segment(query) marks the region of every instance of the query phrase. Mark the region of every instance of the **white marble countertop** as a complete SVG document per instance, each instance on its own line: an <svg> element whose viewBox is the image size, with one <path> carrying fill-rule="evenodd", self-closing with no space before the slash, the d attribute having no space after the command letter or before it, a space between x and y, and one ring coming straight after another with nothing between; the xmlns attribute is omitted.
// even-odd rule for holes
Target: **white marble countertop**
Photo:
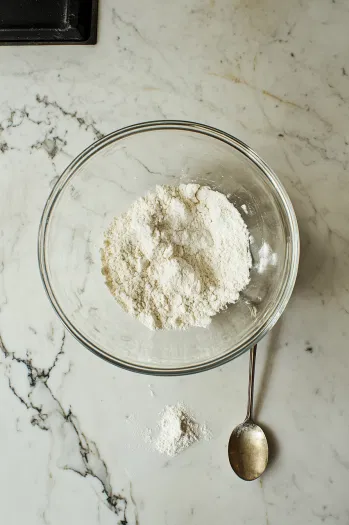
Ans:
<svg viewBox="0 0 349 525"><path fill-rule="evenodd" d="M135 1L116 2L101 1L99 41L97 46L2 47L0 63L0 441L0 520L2 524L147 525L211 524L290 525L349 523L349 363L348 340L349 302L349 146L349 4L344 0L262 0ZM230 470L225 447L231 430L245 415L248 355L210 372L184 378L151 378L122 371L93 356L66 333L49 304L40 281L36 256L37 229L44 203L59 174L76 154L103 134L131 123L160 118L180 118L207 123L234 134L255 148L274 169L287 188L299 219L302 243L299 277L289 307L269 337L260 345L256 385L258 421L268 430L272 451L270 466L260 482L243 483ZM138 429L155 424L158 412L167 404L182 400L213 430L213 440L197 444L170 461L145 446Z"/></svg>

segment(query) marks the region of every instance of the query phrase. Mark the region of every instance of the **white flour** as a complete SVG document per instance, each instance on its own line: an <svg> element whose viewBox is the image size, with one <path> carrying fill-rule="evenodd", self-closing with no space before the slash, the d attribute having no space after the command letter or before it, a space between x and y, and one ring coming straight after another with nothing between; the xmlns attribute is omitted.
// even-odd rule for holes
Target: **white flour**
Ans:
<svg viewBox="0 0 349 525"><path fill-rule="evenodd" d="M187 448L195 442L203 438L210 439L211 435L205 426L200 426L187 411L184 406L179 404L172 406L166 406L161 414L161 418L159 424L159 433L154 443L155 449L159 452L170 456L174 456Z"/></svg>
<svg viewBox="0 0 349 525"><path fill-rule="evenodd" d="M126 416L126 420L131 426L133 433L136 438L141 438L141 441L150 446L158 452L165 455L171 456L175 456L196 442L203 440L210 440L212 436L211 432L207 427L205 423L202 425L197 422L189 410L180 402L174 405L168 405L159 413L159 420L155 429L147 427L142 427L137 420L134 414L130 414ZM139 439L137 439L137 447L139 443Z"/></svg>
<svg viewBox="0 0 349 525"><path fill-rule="evenodd" d="M102 270L109 288L121 306L150 329L185 329L191 326L208 327L211 317L231 303L236 302L242 289L248 284L251 259L249 248L249 232L239 213L223 194L195 184L182 185L176 187L157 186L154 192L136 200L127 212L114 219L105 236L105 242L102 251Z"/></svg>

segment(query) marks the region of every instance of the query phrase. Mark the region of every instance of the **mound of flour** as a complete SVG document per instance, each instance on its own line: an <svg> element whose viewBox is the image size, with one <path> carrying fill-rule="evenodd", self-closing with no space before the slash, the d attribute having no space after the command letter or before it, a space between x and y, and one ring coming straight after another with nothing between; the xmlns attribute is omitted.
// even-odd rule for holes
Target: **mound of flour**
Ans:
<svg viewBox="0 0 349 525"><path fill-rule="evenodd" d="M236 302L240 291L248 284L251 261L249 246L249 232L239 213L223 194L196 184L183 184L176 187L158 185L153 192L135 201L127 212L115 218L106 233L102 255L102 271L111 292L124 310L134 316L150 329L185 329L191 326L208 327L211 317L231 303Z"/></svg>
<svg viewBox="0 0 349 525"><path fill-rule="evenodd" d="M207 429L206 425L200 425L180 402L175 405L169 405L165 407L161 414L161 418L159 422L159 433L154 442L155 449L162 454L170 456L174 456L185 450L194 443L203 439L209 440L211 437L211 432Z"/></svg>

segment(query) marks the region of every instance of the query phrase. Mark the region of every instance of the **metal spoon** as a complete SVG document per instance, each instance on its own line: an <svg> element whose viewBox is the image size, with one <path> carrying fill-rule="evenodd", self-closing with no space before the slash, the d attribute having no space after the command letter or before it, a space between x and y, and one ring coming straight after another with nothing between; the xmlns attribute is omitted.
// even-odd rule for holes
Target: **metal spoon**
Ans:
<svg viewBox="0 0 349 525"><path fill-rule="evenodd" d="M236 427L231 434L228 447L229 460L232 468L239 477L245 480L250 481L258 478L265 471L268 461L268 445L266 437L262 429L252 421L254 382L255 363L257 344L250 351L249 384L247 414L244 422Z"/></svg>

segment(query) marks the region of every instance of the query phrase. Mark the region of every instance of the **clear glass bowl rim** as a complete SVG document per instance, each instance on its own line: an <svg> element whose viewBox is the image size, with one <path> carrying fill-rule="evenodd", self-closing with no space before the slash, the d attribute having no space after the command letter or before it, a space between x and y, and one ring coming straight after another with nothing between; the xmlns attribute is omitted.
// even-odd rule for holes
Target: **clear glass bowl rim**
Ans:
<svg viewBox="0 0 349 525"><path fill-rule="evenodd" d="M95 354L110 363L131 371L153 375L169 376L190 374L208 370L222 365L243 354L260 341L273 327L283 312L291 296L297 275L300 249L299 233L296 216L291 202L285 189L273 170L261 159L257 153L242 141L227 133L207 125L189 121L173 120L160 120L139 123L125 127L119 130L112 132L89 146L74 159L63 172L53 188L46 202L40 222L38 236L38 259L39 269L45 290L54 309L68 331L84 346ZM87 339L70 321L62 309L54 293L49 279L46 248L49 223L58 197L77 169L83 165L90 157L112 143L126 138L135 134L160 130L175 130L193 132L222 141L237 150L250 160L265 175L275 188L282 203L288 220L291 234L291 245L289 265L290 271L285 277L278 300L273 307L268 318L245 344L229 350L223 355L202 363L182 367L168 368L135 364L110 355Z"/></svg>

